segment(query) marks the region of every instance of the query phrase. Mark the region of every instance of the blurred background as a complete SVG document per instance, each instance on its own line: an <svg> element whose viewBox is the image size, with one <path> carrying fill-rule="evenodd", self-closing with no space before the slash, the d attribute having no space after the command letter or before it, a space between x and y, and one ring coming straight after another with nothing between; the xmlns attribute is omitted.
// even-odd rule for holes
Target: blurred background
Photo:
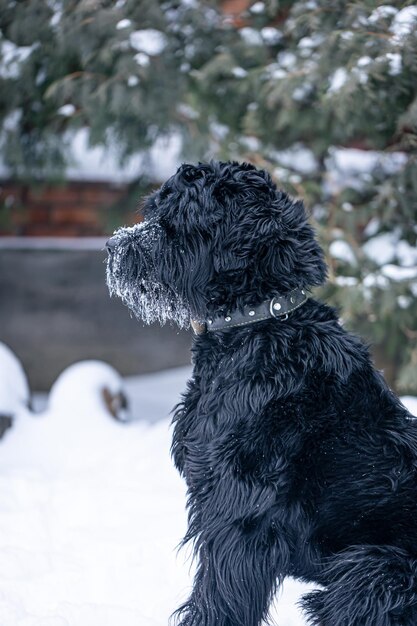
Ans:
<svg viewBox="0 0 417 626"><path fill-rule="evenodd" d="M174 172L180 162L214 158L247 160L270 171L278 185L305 200L327 255L330 271L328 285L316 294L339 308L346 326L360 333L371 345L376 362L397 392L417 394L417 5L413 2L341 1L301 0L297 1L117 0L0 0L0 339L11 347L24 364L33 390L44 391L67 365L85 358L104 359L125 376L188 364L191 334L171 327L142 327L119 301L110 299L105 285L104 242L117 226L135 223L140 199Z"/></svg>

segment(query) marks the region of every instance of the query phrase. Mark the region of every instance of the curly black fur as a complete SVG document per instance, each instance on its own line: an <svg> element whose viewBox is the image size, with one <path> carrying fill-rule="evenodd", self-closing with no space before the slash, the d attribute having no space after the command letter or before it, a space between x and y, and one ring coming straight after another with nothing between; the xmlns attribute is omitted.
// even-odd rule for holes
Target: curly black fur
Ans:
<svg viewBox="0 0 417 626"><path fill-rule="evenodd" d="M194 373L174 417L173 458L188 485L189 529L183 542L192 541L199 563L191 598L176 612L180 626L258 626L268 615L269 601L283 578L289 575L319 584L321 589L307 595L301 603L312 626L411 626L417 624L417 424L371 364L367 346L340 326L334 310L312 298L283 321L273 319L196 336L193 348ZM116 232L108 265L108 280L111 291L118 294L146 321L175 319L180 325L248 306L299 287L308 288L325 282L326 265L302 204L276 188L268 174L248 164L213 162L196 166L184 165L146 203L144 224Z"/></svg>

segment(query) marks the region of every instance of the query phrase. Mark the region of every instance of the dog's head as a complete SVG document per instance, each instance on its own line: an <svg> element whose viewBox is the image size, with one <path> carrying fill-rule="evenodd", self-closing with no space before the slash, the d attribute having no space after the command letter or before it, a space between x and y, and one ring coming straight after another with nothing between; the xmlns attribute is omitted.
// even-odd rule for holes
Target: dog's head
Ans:
<svg viewBox="0 0 417 626"><path fill-rule="evenodd" d="M299 287L308 288L325 282L326 268L321 249L308 222L303 203L292 199L284 192L277 189L269 174L247 163L227 162L212 162L195 165L185 164L145 202L144 221L132 227L119 229L108 243L109 254L107 270L107 280L110 292L119 295L135 314L148 322L173 320L181 326L187 326L191 318L201 321L212 315L239 307L258 304L263 300Z"/></svg>

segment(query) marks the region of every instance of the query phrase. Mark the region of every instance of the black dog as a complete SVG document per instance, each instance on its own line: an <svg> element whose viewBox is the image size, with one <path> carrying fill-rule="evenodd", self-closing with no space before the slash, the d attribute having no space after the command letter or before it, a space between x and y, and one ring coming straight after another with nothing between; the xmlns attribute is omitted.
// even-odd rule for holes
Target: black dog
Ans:
<svg viewBox="0 0 417 626"><path fill-rule="evenodd" d="M289 576L318 583L321 588L303 597L302 604L311 624L323 626L416 626L417 615L417 424L372 365L367 349L360 340L340 327L335 310L306 296L309 289L326 281L326 265L301 201L295 201L276 188L268 174L248 164L213 162L196 166L184 165L146 203L143 224L120 229L109 242L108 285L146 322L172 320L185 327L191 320L197 333L193 348L194 371L181 404L176 408L173 453L176 466L185 477L189 492L189 528L184 541L193 541L199 563L191 599L176 612L182 626L257 626L267 617L269 603L282 578Z"/></svg>

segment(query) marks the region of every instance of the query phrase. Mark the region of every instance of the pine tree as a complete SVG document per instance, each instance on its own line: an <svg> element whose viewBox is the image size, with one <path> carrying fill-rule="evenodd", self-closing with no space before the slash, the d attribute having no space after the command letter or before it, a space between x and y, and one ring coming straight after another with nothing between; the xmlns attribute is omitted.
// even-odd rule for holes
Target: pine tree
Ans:
<svg viewBox="0 0 417 626"><path fill-rule="evenodd" d="M15 0L0 0L0 118L3 122L1 149L4 161L14 175L31 179L59 176L71 161L71 141L74 130L87 127L91 144L107 145L118 152L121 161L153 144L157 137L169 133L174 129L184 135L195 136L195 111L185 103L192 73L212 57L217 46L226 43L232 30L208 1L200 5L189 2L156 2L152 0L120 0L116 2L91 0L35 0L23 3Z"/></svg>
<svg viewBox="0 0 417 626"><path fill-rule="evenodd" d="M417 158L417 6L406 1L385 5L374 1L360 2L304 0L296 2L254 2L244 16L246 23L238 29L243 43L215 56L200 72L198 83L202 99L207 103L206 114L222 128L222 154L254 161L273 170L278 183L294 194L305 198L329 255L330 279L323 295L341 308L343 319L372 343L379 363L385 366L388 379L402 391L417 392Z"/></svg>
<svg viewBox="0 0 417 626"><path fill-rule="evenodd" d="M117 147L122 160L152 144L158 135L176 132L183 136L184 158L244 158L271 170L279 185L306 199L328 255L330 270L329 283L322 295L340 308L345 322L369 339L390 381L402 391L417 392L417 155L417 6L412 2L383 3L373 0L327 2L320 0L249 2L242 14L227 17L220 2L204 0L119 0L115 2L88 0L34 0L25 3L0 0L1 61L0 66L0 117L3 121L2 155L19 176L40 176L61 171L70 158L70 130L88 127L91 142Z"/></svg>

